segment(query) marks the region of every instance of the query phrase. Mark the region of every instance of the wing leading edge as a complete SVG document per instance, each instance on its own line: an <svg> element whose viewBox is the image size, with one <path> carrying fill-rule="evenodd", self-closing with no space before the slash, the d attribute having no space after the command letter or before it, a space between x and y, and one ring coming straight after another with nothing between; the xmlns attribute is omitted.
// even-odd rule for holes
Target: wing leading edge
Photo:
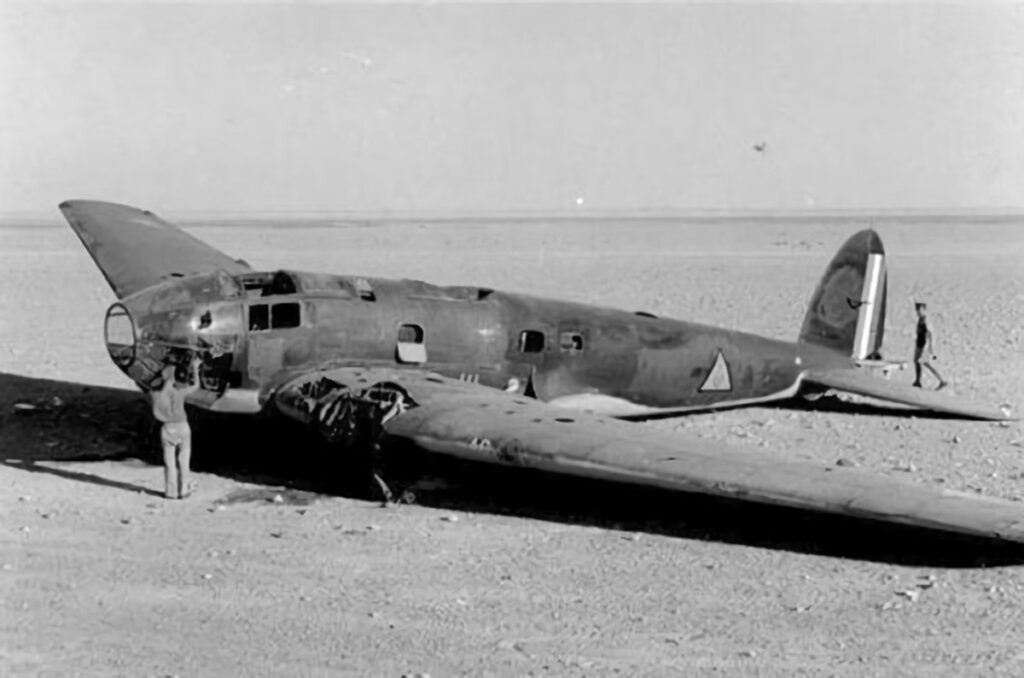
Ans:
<svg viewBox="0 0 1024 678"><path fill-rule="evenodd" d="M172 278L223 270L229 273L242 273L250 268L146 210L108 202L84 200L70 200L60 203L59 208L100 269L118 298L124 298L138 291Z"/></svg>
<svg viewBox="0 0 1024 678"><path fill-rule="evenodd" d="M845 467L779 459L681 435L666 433L605 417L565 411L543 403L443 377L413 371L350 367L302 376L275 393L285 412L303 386L325 376L338 383L361 388L374 384L398 385L408 394L412 407L387 421L384 428L389 434L410 440L429 451L486 462L534 468L580 476L603 478L878 520L1024 543L1024 506L1012 502L947 490L936 490Z"/></svg>

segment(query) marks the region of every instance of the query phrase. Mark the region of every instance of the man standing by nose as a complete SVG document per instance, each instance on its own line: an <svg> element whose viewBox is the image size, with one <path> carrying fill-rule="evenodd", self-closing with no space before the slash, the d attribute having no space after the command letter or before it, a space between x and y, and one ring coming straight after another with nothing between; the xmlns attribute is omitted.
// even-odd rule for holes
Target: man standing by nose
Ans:
<svg viewBox="0 0 1024 678"><path fill-rule="evenodd" d="M161 374L163 382L159 388L151 390L152 411L155 419L161 423L161 439L165 472L165 497L169 499L182 499L191 494L190 469L191 443L191 431L184 406L186 396L199 389L199 370L200 360L198 356L193 356L189 366L191 383L178 384L176 378L176 366L169 364L164 367Z"/></svg>

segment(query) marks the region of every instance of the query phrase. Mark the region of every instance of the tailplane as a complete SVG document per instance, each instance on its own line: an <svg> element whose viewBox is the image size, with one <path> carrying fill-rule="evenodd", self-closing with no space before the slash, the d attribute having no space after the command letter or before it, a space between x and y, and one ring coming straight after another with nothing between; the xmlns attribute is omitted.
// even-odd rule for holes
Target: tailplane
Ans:
<svg viewBox="0 0 1024 678"><path fill-rule="evenodd" d="M846 241L829 264L815 291L806 314L798 341L830 348L859 361L878 359L883 339L887 288L884 247L876 231L868 229L856 233Z"/></svg>

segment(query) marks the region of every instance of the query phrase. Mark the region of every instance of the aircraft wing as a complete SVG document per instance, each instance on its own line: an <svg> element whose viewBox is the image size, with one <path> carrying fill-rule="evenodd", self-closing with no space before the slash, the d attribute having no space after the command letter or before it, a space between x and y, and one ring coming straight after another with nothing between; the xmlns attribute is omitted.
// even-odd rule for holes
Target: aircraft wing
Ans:
<svg viewBox="0 0 1024 678"><path fill-rule="evenodd" d="M760 451L738 449L684 435L668 433L606 417L567 411L535 400L420 371L352 366L304 375L281 386L272 395L282 412L316 422L312 399L323 390L312 385L330 383L359 392L382 386L403 391L406 408L383 423L386 433L410 440L429 451L485 462L622 481L879 520L1024 543L1024 504L902 482L851 468L782 459Z"/></svg>
<svg viewBox="0 0 1024 678"><path fill-rule="evenodd" d="M229 273L238 273L250 270L248 266L217 250L148 211L113 203L85 200L69 200L60 204L59 208L92 257L119 299L172 278L223 270Z"/></svg>
<svg viewBox="0 0 1024 678"><path fill-rule="evenodd" d="M1010 418L998 409L994 407L965 402L945 392L926 390L884 380L859 369L833 369L810 370L803 376L803 383L815 385L855 394L907 405L925 410L984 420L1000 421Z"/></svg>

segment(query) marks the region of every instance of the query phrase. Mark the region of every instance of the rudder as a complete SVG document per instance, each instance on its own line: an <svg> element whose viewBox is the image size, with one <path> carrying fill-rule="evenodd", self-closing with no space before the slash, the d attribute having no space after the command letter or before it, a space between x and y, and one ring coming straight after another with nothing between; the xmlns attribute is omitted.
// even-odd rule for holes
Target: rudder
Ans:
<svg viewBox="0 0 1024 678"><path fill-rule="evenodd" d="M798 341L830 348L858 360L876 357L881 347L884 331L887 289L884 246L875 230L867 229L854 234L842 246L829 264L813 295L802 326Z"/></svg>

